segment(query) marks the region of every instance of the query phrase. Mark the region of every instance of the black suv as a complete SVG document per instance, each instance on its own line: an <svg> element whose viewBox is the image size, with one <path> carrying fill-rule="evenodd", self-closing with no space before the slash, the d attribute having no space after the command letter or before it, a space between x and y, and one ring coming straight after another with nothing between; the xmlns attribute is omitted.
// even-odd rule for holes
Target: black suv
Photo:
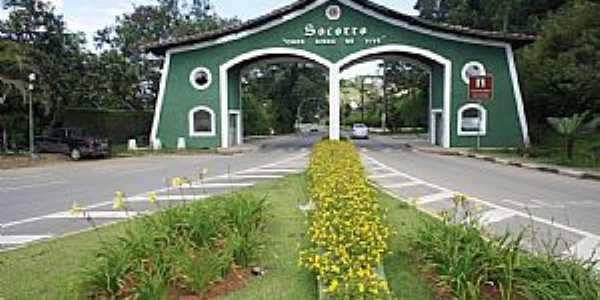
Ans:
<svg viewBox="0 0 600 300"><path fill-rule="evenodd" d="M104 138L100 138L85 134L81 128L57 128L48 130L40 137L36 137L36 148L38 152L61 153L68 155L74 160L78 160L84 157L105 157L110 155L111 151L108 139Z"/></svg>

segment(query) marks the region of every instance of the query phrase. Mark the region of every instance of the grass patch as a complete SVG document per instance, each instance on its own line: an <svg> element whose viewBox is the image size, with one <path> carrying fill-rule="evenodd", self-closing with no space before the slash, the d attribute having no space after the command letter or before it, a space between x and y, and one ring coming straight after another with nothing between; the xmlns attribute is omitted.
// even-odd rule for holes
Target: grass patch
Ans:
<svg viewBox="0 0 600 300"><path fill-rule="evenodd" d="M564 145L561 137L554 133L549 133L542 138L538 143L533 145L530 149L510 149L488 150L482 149L476 152L484 154L489 154L506 158L518 158L539 163L563 166L577 168L591 169L596 171L600 171L600 159L595 152L600 144L600 134L588 134L579 136L576 140L574 155L573 159L568 159L566 154Z"/></svg>
<svg viewBox="0 0 600 300"><path fill-rule="evenodd" d="M273 217L265 229L268 246L259 257L259 263L269 271L266 276L252 279L245 289L227 296L225 299L315 299L317 291L314 277L307 271L297 266L298 257L297 244L303 240L302 234L306 231L304 216L297 208L297 204L305 200L304 187L304 178L300 176L293 176L282 180L259 185L246 190L245 194L262 197L266 195L270 208L269 212ZM102 244L99 240L96 232L87 232L56 240L41 243L25 248L0 254L0 299L80 299L80 290L83 284L84 269L91 267L95 261L95 255ZM125 234L128 224L120 223L97 230L106 243L114 243ZM148 282L152 283L153 278L148 278Z"/></svg>
<svg viewBox="0 0 600 300"><path fill-rule="evenodd" d="M419 264L412 250L411 243L415 238L418 231L423 225L425 221L431 220L431 217L418 211L414 208L394 198L383 192L379 192L378 196L380 205L389 211L388 218L389 225L397 234L392 236L389 247L393 254L386 256L384 263L387 280L393 294L399 299L428 300L435 299L435 295L431 289L430 284L423 277L419 268Z"/></svg>

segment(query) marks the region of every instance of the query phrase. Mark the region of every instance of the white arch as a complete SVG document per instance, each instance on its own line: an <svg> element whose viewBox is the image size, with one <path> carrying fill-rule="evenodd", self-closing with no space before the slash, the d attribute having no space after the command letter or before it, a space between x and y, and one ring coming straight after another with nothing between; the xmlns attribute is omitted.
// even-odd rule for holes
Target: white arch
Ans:
<svg viewBox="0 0 600 300"><path fill-rule="evenodd" d="M221 148L229 148L229 142L228 138L229 124L228 85L228 70L239 64L259 57L273 55L286 55L305 58L320 64L330 70L334 67L334 64L330 61L314 53L305 50L292 48L280 47L275 47L271 48L267 48L259 49L242 54L228 61L220 66L220 98L221 139ZM333 126L330 125L330 135Z"/></svg>
<svg viewBox="0 0 600 300"><path fill-rule="evenodd" d="M188 118L188 123L189 133L188 133L190 137L210 137L216 135L216 123L215 114L213 110L207 106L201 105L193 108L189 111ZM211 128L210 132L196 132L194 124L195 117L194 119L194 114L200 111L204 111L209 113L211 120Z"/></svg>
<svg viewBox="0 0 600 300"><path fill-rule="evenodd" d="M368 56L387 53L402 53L415 55L427 58L438 63L444 67L444 88L443 115L444 130L443 147L448 148L450 147L450 140L451 134L450 125L451 116L450 111L452 90L452 62L448 59L428 49L405 45L395 44L387 45L375 47L356 52L347 56L336 63L335 69L339 70L344 66Z"/></svg>

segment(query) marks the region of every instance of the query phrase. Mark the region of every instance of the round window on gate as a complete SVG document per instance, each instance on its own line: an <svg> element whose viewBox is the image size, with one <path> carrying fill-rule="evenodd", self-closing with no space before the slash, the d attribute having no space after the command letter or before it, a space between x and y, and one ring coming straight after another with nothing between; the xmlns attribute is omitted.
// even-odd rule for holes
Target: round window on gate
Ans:
<svg viewBox="0 0 600 300"><path fill-rule="evenodd" d="M212 81L212 76L210 72L211 71L204 67L200 67L193 70L190 75L190 82L193 87L199 90L203 90L209 87Z"/></svg>
<svg viewBox="0 0 600 300"><path fill-rule="evenodd" d="M473 61L464 65L464 66L462 70L462 77L463 81L467 84L469 84L469 78L473 77L474 76L482 76L487 74L486 71L485 67L482 63L474 61Z"/></svg>
<svg viewBox="0 0 600 300"><path fill-rule="evenodd" d="M342 11L340 6L336 5L332 5L326 8L326 16L329 20L336 21L340 19L342 14Z"/></svg>

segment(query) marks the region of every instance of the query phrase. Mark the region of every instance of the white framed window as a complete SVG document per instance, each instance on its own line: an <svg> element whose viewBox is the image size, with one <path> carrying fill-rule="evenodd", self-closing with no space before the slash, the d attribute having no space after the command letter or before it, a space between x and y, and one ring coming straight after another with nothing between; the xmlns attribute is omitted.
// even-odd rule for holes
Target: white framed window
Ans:
<svg viewBox="0 0 600 300"><path fill-rule="evenodd" d="M190 110L188 118L189 126L189 137L208 137L216 135L216 123L214 111L210 108L206 106L198 106Z"/></svg>
<svg viewBox="0 0 600 300"><path fill-rule="evenodd" d="M327 7L326 12L326 18L332 21L336 21L340 19L342 15L342 11L340 6L336 5L331 5Z"/></svg>
<svg viewBox="0 0 600 300"><path fill-rule="evenodd" d="M467 104L461 107L458 112L458 136L485 136L487 132L487 111L481 104L471 103L472 104Z"/></svg>
<svg viewBox="0 0 600 300"><path fill-rule="evenodd" d="M205 67L198 67L191 72L189 78L190 83L195 89L200 90L204 90L208 88L211 84L212 82L212 75L209 69Z"/></svg>
<svg viewBox="0 0 600 300"><path fill-rule="evenodd" d="M469 78L475 76L482 76L487 74L486 71L485 66L481 63L476 61L472 61L467 63L463 66L461 73L463 81L467 84L469 84Z"/></svg>

